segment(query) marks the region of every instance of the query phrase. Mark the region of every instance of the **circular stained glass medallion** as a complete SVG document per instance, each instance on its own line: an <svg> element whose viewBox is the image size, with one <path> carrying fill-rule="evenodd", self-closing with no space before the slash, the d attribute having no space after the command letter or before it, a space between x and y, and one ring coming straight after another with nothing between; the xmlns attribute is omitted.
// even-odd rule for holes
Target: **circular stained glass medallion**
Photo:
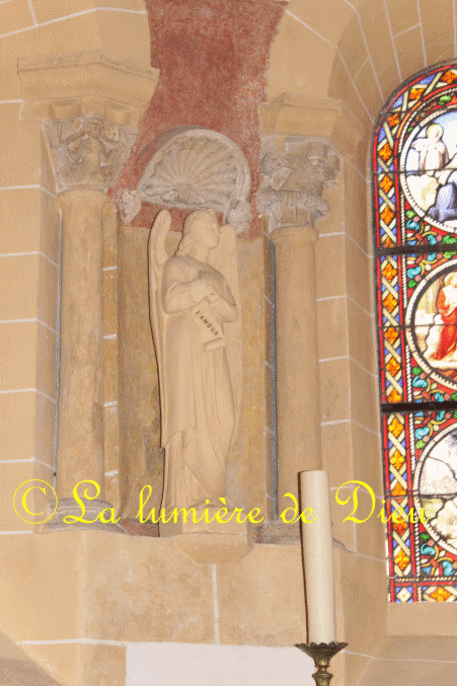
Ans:
<svg viewBox="0 0 457 686"><path fill-rule="evenodd" d="M419 512L422 507L427 520L423 525L432 538L443 547L452 553L457 555L457 432L454 425L447 431L440 433L426 448L417 464L414 475L415 509Z"/></svg>
<svg viewBox="0 0 457 686"><path fill-rule="evenodd" d="M433 379L455 391L457 387L457 258L435 269L429 274L425 276L414 292L409 302L405 316L406 339L415 358L420 365Z"/></svg>
<svg viewBox="0 0 457 686"><path fill-rule="evenodd" d="M432 224L449 232L457 233L457 110L441 110L436 111L422 119L408 134L402 149L400 160L400 181L406 197L419 216L424 217Z"/></svg>

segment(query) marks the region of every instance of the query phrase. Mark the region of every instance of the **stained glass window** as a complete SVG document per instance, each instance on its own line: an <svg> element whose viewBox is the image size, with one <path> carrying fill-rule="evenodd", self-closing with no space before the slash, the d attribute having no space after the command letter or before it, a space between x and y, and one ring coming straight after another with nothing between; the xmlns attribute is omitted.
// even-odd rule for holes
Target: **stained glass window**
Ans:
<svg viewBox="0 0 457 686"><path fill-rule="evenodd" d="M378 325L384 466L389 567L389 598L392 602L457 601L457 63L435 66L415 76L397 90L381 113L375 132L373 148L374 204Z"/></svg>

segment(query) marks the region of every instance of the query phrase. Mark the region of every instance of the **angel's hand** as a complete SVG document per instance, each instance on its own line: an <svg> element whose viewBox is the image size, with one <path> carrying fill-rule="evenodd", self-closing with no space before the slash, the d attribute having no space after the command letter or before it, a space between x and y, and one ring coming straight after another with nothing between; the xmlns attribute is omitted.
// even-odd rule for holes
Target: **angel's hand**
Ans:
<svg viewBox="0 0 457 686"><path fill-rule="evenodd" d="M200 270L199 273L199 278L205 283L208 288L214 288L215 280L214 274L212 271L208 270Z"/></svg>
<svg viewBox="0 0 457 686"><path fill-rule="evenodd" d="M62 145L69 145L77 140L81 139L84 135L84 130L83 132L82 126L76 133L72 134L66 138L64 139L60 139L59 142Z"/></svg>

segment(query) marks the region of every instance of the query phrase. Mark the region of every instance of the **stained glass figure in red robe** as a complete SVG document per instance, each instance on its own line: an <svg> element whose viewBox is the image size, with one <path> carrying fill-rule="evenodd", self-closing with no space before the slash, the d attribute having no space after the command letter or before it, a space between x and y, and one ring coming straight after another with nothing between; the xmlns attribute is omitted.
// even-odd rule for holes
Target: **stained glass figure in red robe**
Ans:
<svg viewBox="0 0 457 686"><path fill-rule="evenodd" d="M437 348L432 357L436 360L442 360L456 351L457 345L457 273L453 272L446 276L443 287L439 290L436 304L437 309L441 316L443 324L440 335L439 343Z"/></svg>

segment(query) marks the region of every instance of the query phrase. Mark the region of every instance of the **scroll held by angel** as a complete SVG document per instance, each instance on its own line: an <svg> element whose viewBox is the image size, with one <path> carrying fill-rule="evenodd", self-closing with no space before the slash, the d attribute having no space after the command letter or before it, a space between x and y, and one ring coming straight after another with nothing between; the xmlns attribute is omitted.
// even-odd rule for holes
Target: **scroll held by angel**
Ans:
<svg viewBox="0 0 457 686"><path fill-rule="evenodd" d="M214 210L201 210L190 213L184 222L183 235L174 255L168 256L165 246L171 223L171 214L163 209L157 216L152 226L149 245L150 314L159 372L162 426L161 433L165 456L164 485L162 506L167 513L171 509L214 505L220 506L219 498L226 495L227 460L234 437L239 390L240 366L240 326L237 302L238 296L235 231L229 226L220 227Z"/></svg>

